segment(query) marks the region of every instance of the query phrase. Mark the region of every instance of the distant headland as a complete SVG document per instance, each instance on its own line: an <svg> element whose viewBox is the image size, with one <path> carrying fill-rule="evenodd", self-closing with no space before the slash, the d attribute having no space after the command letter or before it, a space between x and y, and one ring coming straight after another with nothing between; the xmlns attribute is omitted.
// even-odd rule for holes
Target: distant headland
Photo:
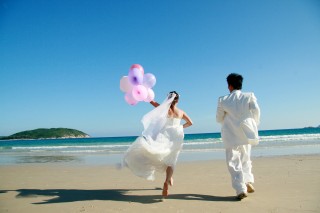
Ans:
<svg viewBox="0 0 320 213"><path fill-rule="evenodd" d="M303 127L306 128L320 128L320 124L319 126L315 127L310 126L308 127Z"/></svg>
<svg viewBox="0 0 320 213"><path fill-rule="evenodd" d="M19 132L9 136L1 137L0 136L0 140L8 140L29 139L56 139L75 138L86 138L90 137L89 135L81 131L73 129L63 128L52 128L48 129L44 128L40 128L38 129L25 131Z"/></svg>

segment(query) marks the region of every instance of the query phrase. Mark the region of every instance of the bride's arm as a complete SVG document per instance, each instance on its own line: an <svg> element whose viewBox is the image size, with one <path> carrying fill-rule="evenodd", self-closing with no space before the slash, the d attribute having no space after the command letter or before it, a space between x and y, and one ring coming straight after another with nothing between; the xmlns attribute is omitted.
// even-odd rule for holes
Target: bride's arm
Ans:
<svg viewBox="0 0 320 213"><path fill-rule="evenodd" d="M183 124L183 128L186 128L192 125L193 123L190 117L184 112L183 111L183 115L182 120L183 118L186 122L187 123Z"/></svg>
<svg viewBox="0 0 320 213"><path fill-rule="evenodd" d="M149 103L155 107L158 107L160 104L154 101L152 101Z"/></svg>

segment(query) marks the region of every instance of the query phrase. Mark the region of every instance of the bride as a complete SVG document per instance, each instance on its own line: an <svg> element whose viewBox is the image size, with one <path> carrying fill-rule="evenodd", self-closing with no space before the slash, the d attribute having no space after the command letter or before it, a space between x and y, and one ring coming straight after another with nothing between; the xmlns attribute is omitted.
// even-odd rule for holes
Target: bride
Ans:
<svg viewBox="0 0 320 213"><path fill-rule="evenodd" d="M166 177L163 188L162 195L164 197L168 196L168 187L173 185L173 173L177 160L179 154L182 148L184 135L183 128L186 128L192 125L192 121L188 115L182 110L177 107L179 100L179 94L175 91L171 91L162 104L152 101L149 103L156 107L142 118L144 129L142 136L138 137L134 143L129 148L125 154L123 160L123 165L126 166L137 176L151 180L155 180L155 172L166 172ZM185 122L182 126L180 123L182 118Z"/></svg>

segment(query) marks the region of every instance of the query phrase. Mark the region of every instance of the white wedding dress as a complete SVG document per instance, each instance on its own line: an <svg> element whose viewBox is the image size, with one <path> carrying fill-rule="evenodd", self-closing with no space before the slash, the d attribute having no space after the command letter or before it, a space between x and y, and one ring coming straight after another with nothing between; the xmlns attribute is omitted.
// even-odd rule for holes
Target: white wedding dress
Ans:
<svg viewBox="0 0 320 213"><path fill-rule="evenodd" d="M164 172L168 166L175 167L177 160L179 154L182 148L183 144L183 140L184 136L183 127L180 123L181 119L166 116L164 124L161 128L157 133L152 135L153 137L146 135L141 136L136 139L132 144L125 154L123 160L123 166L127 167L137 176L151 180L155 180L155 172Z"/></svg>

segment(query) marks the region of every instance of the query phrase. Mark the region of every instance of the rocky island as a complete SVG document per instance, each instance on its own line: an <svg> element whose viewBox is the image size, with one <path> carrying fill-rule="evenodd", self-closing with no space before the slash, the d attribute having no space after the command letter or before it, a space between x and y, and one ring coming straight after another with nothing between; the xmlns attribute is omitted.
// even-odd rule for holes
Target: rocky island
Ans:
<svg viewBox="0 0 320 213"><path fill-rule="evenodd" d="M320 128L320 124L319 126L314 126L316 127L312 126L304 127L304 129L313 129Z"/></svg>
<svg viewBox="0 0 320 213"><path fill-rule="evenodd" d="M38 129L25 131L19 132L9 136L3 137L0 138L0 140L8 140L29 139L54 139L73 138L86 138L90 137L89 135L81 131L73 129L63 128L52 128L48 129L44 128L40 128Z"/></svg>

